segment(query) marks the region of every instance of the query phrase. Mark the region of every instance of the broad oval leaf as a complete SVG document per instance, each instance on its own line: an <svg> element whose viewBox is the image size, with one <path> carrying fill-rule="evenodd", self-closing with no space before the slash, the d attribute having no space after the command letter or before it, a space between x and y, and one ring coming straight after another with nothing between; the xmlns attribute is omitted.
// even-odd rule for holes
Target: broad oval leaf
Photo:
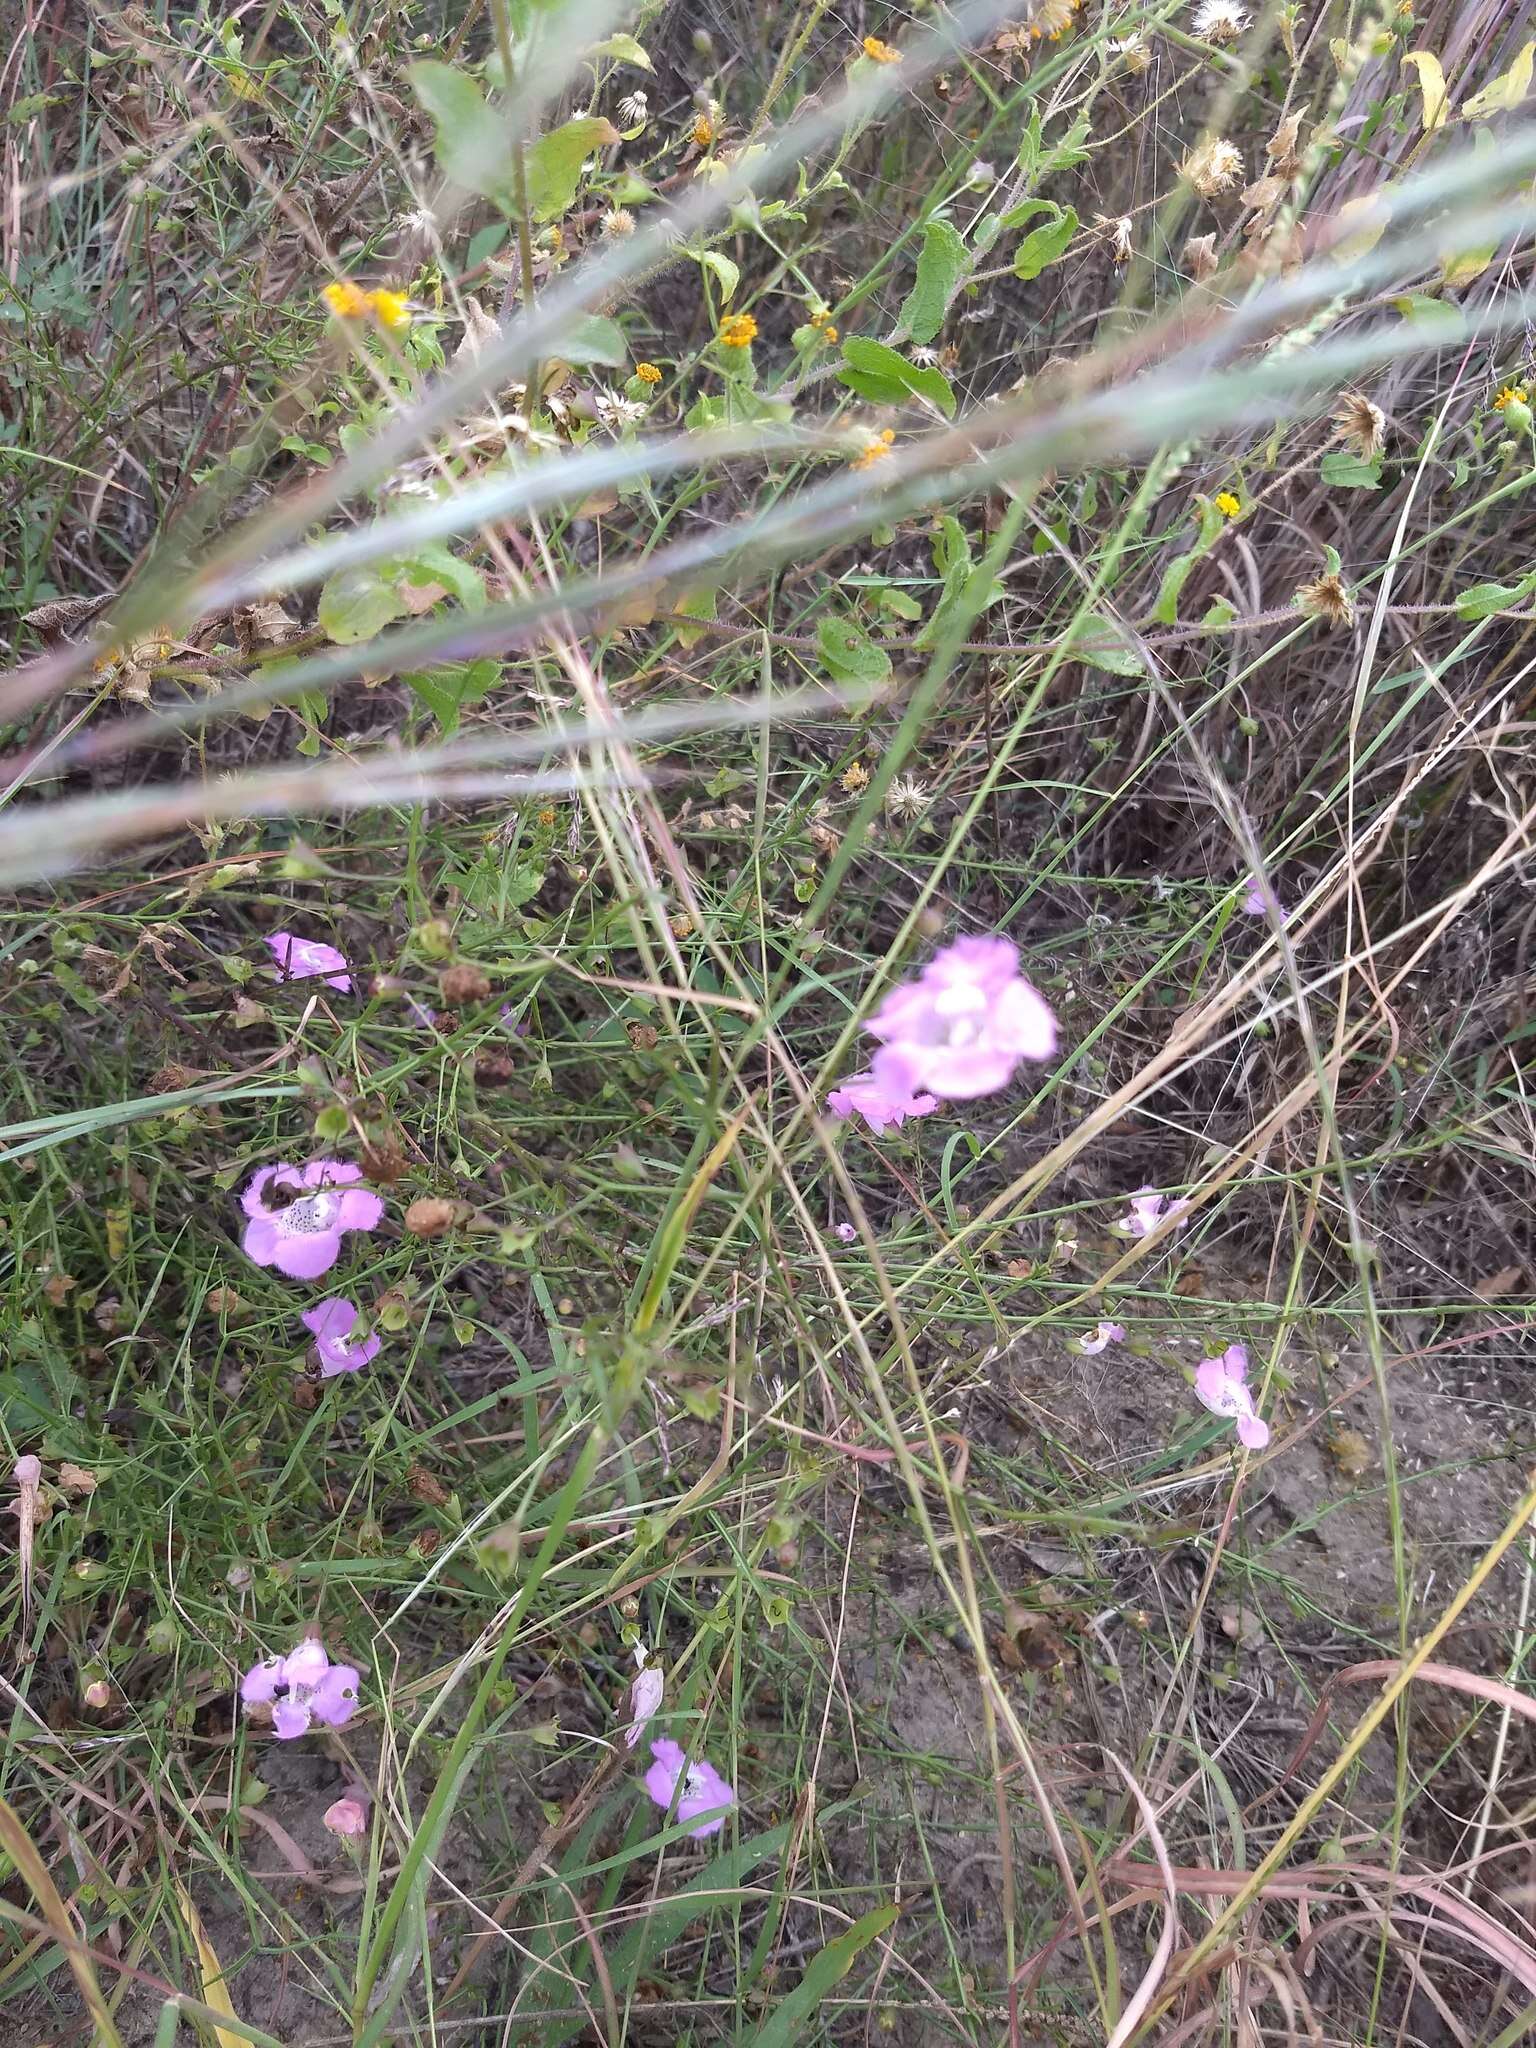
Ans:
<svg viewBox="0 0 1536 2048"><path fill-rule="evenodd" d="M465 73L440 60L420 60L407 67L411 87L436 126L435 153L439 170L454 183L488 198L506 211L513 204L508 130L486 104L477 83Z"/></svg>
<svg viewBox="0 0 1536 2048"><path fill-rule="evenodd" d="M953 296L969 268L969 258L964 241L951 221L935 218L926 224L914 284L899 314L899 323L914 344L925 345L939 332Z"/></svg>
<svg viewBox="0 0 1536 2048"><path fill-rule="evenodd" d="M1375 489L1380 487L1382 463L1379 456L1366 460L1345 450L1337 449L1323 454L1319 466L1319 474L1322 482L1332 488Z"/></svg>
<svg viewBox="0 0 1536 2048"><path fill-rule="evenodd" d="M917 398L937 408L947 419L954 416L956 399L947 378L936 368L915 366L892 347L867 337L851 336L843 343L843 363L838 372L840 382L874 404L899 405Z"/></svg>
<svg viewBox="0 0 1536 2048"><path fill-rule="evenodd" d="M886 680L893 672L889 654L873 642L857 620L845 614L823 616L817 627L817 641L823 663L835 681L853 681L868 684L877 684Z"/></svg>
<svg viewBox="0 0 1536 2048"><path fill-rule="evenodd" d="M332 643L347 645L367 641L405 613L408 606L376 567L362 565L341 569L323 584L318 601L318 621Z"/></svg>
<svg viewBox="0 0 1536 2048"><path fill-rule="evenodd" d="M1448 93L1439 59L1429 50L1415 50L1404 55L1402 69L1412 68L1417 75L1421 96L1421 121L1423 132L1429 134L1442 126L1448 117L1449 109Z"/></svg>
<svg viewBox="0 0 1536 2048"><path fill-rule="evenodd" d="M1075 209L1055 209L1057 217L1034 229L1024 238L1015 254L1012 267L1014 275L1025 281L1034 279L1047 267L1059 260L1065 253L1079 225Z"/></svg>
<svg viewBox="0 0 1536 2048"><path fill-rule="evenodd" d="M529 147L526 154L526 174L529 209L536 222L547 222L568 209L574 200L585 161L596 149L618 143L622 138L613 124L601 116L580 116L561 124Z"/></svg>

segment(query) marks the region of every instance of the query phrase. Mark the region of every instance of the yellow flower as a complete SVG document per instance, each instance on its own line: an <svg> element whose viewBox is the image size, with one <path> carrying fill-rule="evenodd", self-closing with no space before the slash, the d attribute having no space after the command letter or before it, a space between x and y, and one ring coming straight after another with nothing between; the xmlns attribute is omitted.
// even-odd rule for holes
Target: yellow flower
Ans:
<svg viewBox="0 0 1536 2048"><path fill-rule="evenodd" d="M857 469L866 469L891 454L895 438L894 430L886 428L868 440L862 451L853 457L851 466Z"/></svg>
<svg viewBox="0 0 1536 2048"><path fill-rule="evenodd" d="M339 280L326 285L321 295L332 314L341 319L361 319L366 317L371 309L370 295L350 280Z"/></svg>
<svg viewBox="0 0 1536 2048"><path fill-rule="evenodd" d="M1046 39L1058 41L1071 26L1076 12L1078 0L1041 0L1032 10L1027 33L1036 40Z"/></svg>
<svg viewBox="0 0 1536 2048"><path fill-rule="evenodd" d="M876 63L886 65L901 62L902 53L873 35L868 35L863 39L862 49L865 56Z"/></svg>
<svg viewBox="0 0 1536 2048"><path fill-rule="evenodd" d="M861 762L855 761L844 772L840 779L843 790L850 794L857 794L867 787L869 780L869 772Z"/></svg>
<svg viewBox="0 0 1536 2048"><path fill-rule="evenodd" d="M393 290L380 288L369 292L366 296L371 309L382 327L393 332L409 327L411 319L410 302L405 294Z"/></svg>
<svg viewBox="0 0 1536 2048"><path fill-rule="evenodd" d="M835 326L829 324L821 330L822 339L829 344L836 344L838 340L838 331Z"/></svg>
<svg viewBox="0 0 1536 2048"><path fill-rule="evenodd" d="M1528 404L1528 394L1524 387L1513 387L1505 386L1493 401L1494 409L1502 412L1512 404Z"/></svg>
<svg viewBox="0 0 1536 2048"><path fill-rule="evenodd" d="M701 150L709 148L715 139L715 126L709 115L701 112L695 119L690 132L691 141Z"/></svg>
<svg viewBox="0 0 1536 2048"><path fill-rule="evenodd" d="M645 384L654 386L663 381L663 373L659 367L647 361L636 363L634 374L637 379Z"/></svg>
<svg viewBox="0 0 1536 2048"><path fill-rule="evenodd" d="M728 348L745 348L750 346L757 336L758 326L754 316L744 313L728 315L721 321L718 336L721 345Z"/></svg>
<svg viewBox="0 0 1536 2048"><path fill-rule="evenodd" d="M1241 501L1233 492L1223 490L1215 495L1214 502L1215 508L1228 519L1237 517L1241 511Z"/></svg>

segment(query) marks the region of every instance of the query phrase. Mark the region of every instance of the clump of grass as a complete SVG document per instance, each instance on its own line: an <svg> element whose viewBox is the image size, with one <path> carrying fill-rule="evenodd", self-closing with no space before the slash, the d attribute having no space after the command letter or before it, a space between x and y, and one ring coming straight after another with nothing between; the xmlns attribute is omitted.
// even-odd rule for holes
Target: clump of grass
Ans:
<svg viewBox="0 0 1536 2048"><path fill-rule="evenodd" d="M0 1990L14 2031L172 2042L179 2017L251 2042L485 2030L519 2041L1153 2038L1522 2038L1536 1993L1536 1938L1504 1871L1526 1847L1529 1602L1521 1333L1529 1316L1527 791L1529 138L1518 33L1457 11L1023 8L900 14L519 6L336 9L303 1L223 23L182 7L40 16L6 74L20 174L2 232L10 612L4 966L12 1045L0 1246L8 1313L0 1413L15 1470ZM239 1683L313 1636L359 1681L343 1712L313 1713L310 1677Z"/></svg>

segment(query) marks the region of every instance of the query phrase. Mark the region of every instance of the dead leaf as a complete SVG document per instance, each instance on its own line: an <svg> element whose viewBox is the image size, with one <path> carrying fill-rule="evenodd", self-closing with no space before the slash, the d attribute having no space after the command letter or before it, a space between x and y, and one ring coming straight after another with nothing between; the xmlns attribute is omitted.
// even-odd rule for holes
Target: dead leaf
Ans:
<svg viewBox="0 0 1536 2048"><path fill-rule="evenodd" d="M1324 1448L1330 1460L1341 1476L1352 1481L1357 1480L1365 1474L1372 1462L1371 1448L1363 1434L1353 1429L1341 1428L1331 1433L1325 1440Z"/></svg>
<svg viewBox="0 0 1536 2048"><path fill-rule="evenodd" d="M87 1495L95 1491L99 1483L97 1474L68 1462L62 1462L58 1471L58 1484L67 1491Z"/></svg>
<svg viewBox="0 0 1536 2048"><path fill-rule="evenodd" d="M1446 122L1449 111L1448 94L1441 65L1437 56L1426 50L1417 50L1405 54L1402 68L1412 68L1416 73L1421 95L1421 124L1424 134L1432 133Z"/></svg>
<svg viewBox="0 0 1536 2048"><path fill-rule="evenodd" d="M1503 1267L1474 1284L1473 1291L1479 1300L1487 1301L1496 1299L1515 1291L1520 1284L1524 1270L1521 1264L1515 1263Z"/></svg>

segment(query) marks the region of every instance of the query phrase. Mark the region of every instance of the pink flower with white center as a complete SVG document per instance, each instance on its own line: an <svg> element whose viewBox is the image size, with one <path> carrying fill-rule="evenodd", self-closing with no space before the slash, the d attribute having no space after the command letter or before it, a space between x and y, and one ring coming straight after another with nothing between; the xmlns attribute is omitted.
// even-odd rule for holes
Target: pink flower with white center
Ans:
<svg viewBox="0 0 1536 2048"><path fill-rule="evenodd" d="M649 1653L643 1644L636 1644L634 1653L637 1665L637 1675L630 1688L630 1703L631 1719L622 1736L627 1749L635 1749L647 1725L661 1706L665 1689L664 1675L660 1668L648 1662Z"/></svg>
<svg viewBox="0 0 1536 2048"><path fill-rule="evenodd" d="M883 1045L872 1061L872 1079L884 1095L893 1099L921 1088L946 1099L970 1100L1005 1088L1021 1060L1045 1061L1057 1050L1057 1022L1044 1000L1020 972L1017 946L1001 936L967 936L956 939L925 966L916 980L891 991L866 1026Z"/></svg>
<svg viewBox="0 0 1536 2048"><path fill-rule="evenodd" d="M1129 1214L1114 1225L1115 1230L1121 1234L1140 1238L1148 1236L1165 1217L1169 1220L1179 1219L1188 1207L1188 1198L1179 1198L1170 1202L1168 1197L1148 1187L1140 1188L1132 1198Z"/></svg>
<svg viewBox="0 0 1536 2048"><path fill-rule="evenodd" d="M327 1272L339 1256L342 1234L353 1230L372 1231L382 1219L383 1203L379 1195L351 1185L361 1179L361 1168L349 1162L316 1161L301 1169L284 1162L259 1169L240 1199L248 1221L242 1241L245 1252L259 1265L275 1265L289 1277L311 1279ZM267 1198L269 1189L293 1193L295 1198L283 1207L271 1207Z"/></svg>
<svg viewBox="0 0 1536 2048"><path fill-rule="evenodd" d="M644 1775L645 1790L657 1805L670 1813L675 1805L677 1820L687 1825L693 1837L702 1838L718 1832L724 1825L727 1811L735 1805L735 1791L707 1761L689 1762L679 1744L665 1737L650 1744L654 1761Z"/></svg>
<svg viewBox="0 0 1536 2048"><path fill-rule="evenodd" d="M909 1089L882 1086L870 1072L853 1075L827 1095L828 1109L841 1120L859 1113L877 1136L889 1128L899 1128L907 1118L926 1116L938 1107L937 1097L927 1093L915 1093Z"/></svg>
<svg viewBox="0 0 1536 2048"><path fill-rule="evenodd" d="M1249 1362L1246 1347L1239 1343L1229 1346L1221 1356L1203 1360L1196 1369L1195 1390L1198 1399L1215 1414L1234 1421L1239 1441L1250 1450L1260 1450L1268 1445L1271 1435L1270 1427L1258 1414L1246 1381Z"/></svg>
<svg viewBox="0 0 1536 2048"><path fill-rule="evenodd" d="M358 1312L355 1304L346 1298L331 1297L302 1312L301 1319L315 1337L322 1379L358 1370L380 1352L382 1340L375 1334L356 1334Z"/></svg>
<svg viewBox="0 0 1536 2048"><path fill-rule="evenodd" d="M333 1664L319 1639L307 1636L287 1657L268 1657L249 1668L242 1680L239 1693L245 1706L271 1705L273 1731L280 1740L293 1740L307 1732L315 1720L336 1728L351 1720L359 1702L359 1672L348 1664Z"/></svg>
<svg viewBox="0 0 1536 2048"><path fill-rule="evenodd" d="M1125 1328L1117 1323L1101 1321L1093 1334L1085 1333L1077 1341L1077 1348L1083 1353L1092 1355L1102 1353L1110 1343L1123 1343L1126 1336Z"/></svg>
<svg viewBox="0 0 1536 2048"><path fill-rule="evenodd" d="M272 952L284 980L324 977L328 985L342 992L351 993L354 985L344 955L337 949L321 942L306 940L288 932L278 932L265 937L264 942Z"/></svg>

